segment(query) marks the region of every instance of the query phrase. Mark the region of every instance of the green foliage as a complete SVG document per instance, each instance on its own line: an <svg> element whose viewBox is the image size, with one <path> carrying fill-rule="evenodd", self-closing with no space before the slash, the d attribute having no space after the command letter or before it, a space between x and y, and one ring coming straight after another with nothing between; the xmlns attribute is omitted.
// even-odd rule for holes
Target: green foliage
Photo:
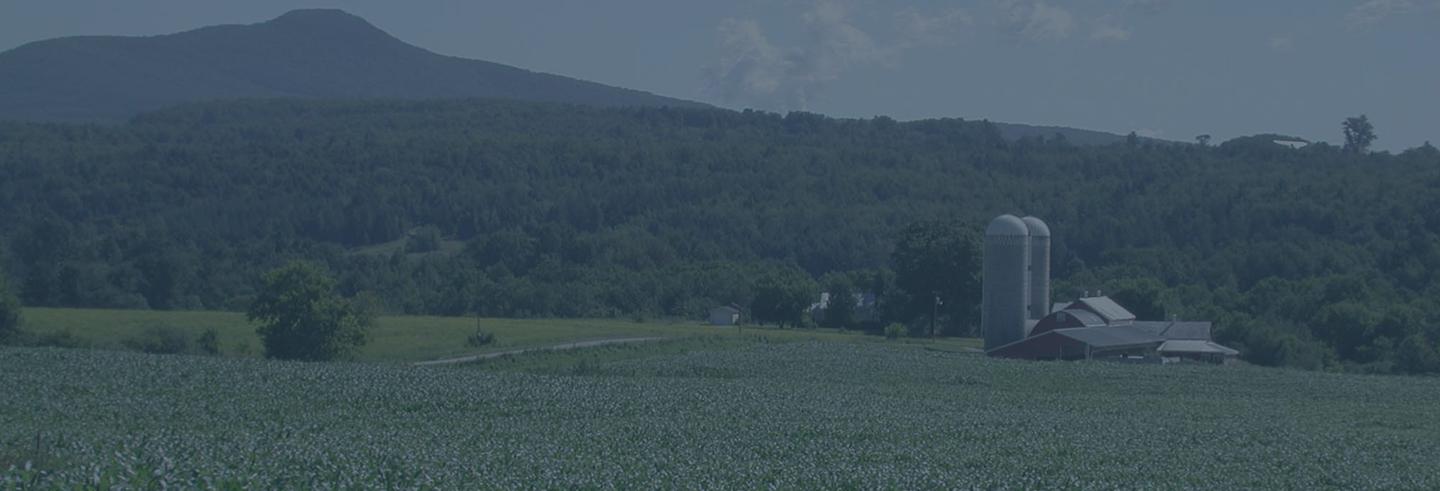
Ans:
<svg viewBox="0 0 1440 491"><path fill-rule="evenodd" d="M216 356L221 354L219 334L214 328L205 330L197 340L197 346L202 354Z"/></svg>
<svg viewBox="0 0 1440 491"><path fill-rule="evenodd" d="M256 333L262 338L266 357L291 360L318 361L331 360L348 354L364 343L372 319L334 292L334 281L315 265L302 262L296 262L266 274L259 294L247 313L247 320L260 323Z"/></svg>
<svg viewBox="0 0 1440 491"><path fill-rule="evenodd" d="M467 337L466 344L472 348L479 348L491 344L496 341L493 333L487 332L477 328L474 332Z"/></svg>
<svg viewBox="0 0 1440 491"><path fill-rule="evenodd" d="M21 307L18 299L10 289L7 277L4 268L0 266L0 345L15 343L19 341L22 335L21 328Z"/></svg>
<svg viewBox="0 0 1440 491"><path fill-rule="evenodd" d="M1373 125L1364 114L1360 116L1347 118L1342 124L1345 141L1344 150L1355 153L1365 153L1376 138Z"/></svg>
<svg viewBox="0 0 1440 491"><path fill-rule="evenodd" d="M814 281L802 272L787 268L780 268L761 278L755 287L755 294L750 310L754 319L761 323L774 323L783 328L787 326L798 327L803 326L806 309L819 297Z"/></svg>
<svg viewBox="0 0 1440 491"><path fill-rule="evenodd" d="M969 333L978 322L978 306L980 302L980 266L979 234L973 225L954 220L920 222L912 224L901 231L892 256L896 276L895 283L907 296L901 304L901 319L912 320L923 317L927 319L937 311L942 321L942 331L956 335ZM941 305L935 305L937 294Z"/></svg>
<svg viewBox="0 0 1440 491"><path fill-rule="evenodd" d="M854 325L856 306L855 297L858 293L852 283L851 279L844 274L827 274L821 281L825 289L830 295L829 303L823 313L821 326L840 329L846 329Z"/></svg>
<svg viewBox="0 0 1440 491"><path fill-rule="evenodd" d="M1439 487L1440 378L1375 377L1247 367L1137 366L1102 363L1028 363L928 350L896 343L763 343L710 347L697 343L540 354L528 366L525 357L484 366L426 370L395 364L297 364L241 359L160 357L123 353L0 348L0 418L0 488L43 489L167 489L378 488L503 489L545 487L613 489L693 487L791 489L1203 488L1208 489L1434 489ZM44 455L27 474L24 461L35 454ZM1097 431L1105 440L1132 444L1096 445ZM38 433L44 433L43 451L33 451Z"/></svg>
<svg viewBox="0 0 1440 491"><path fill-rule="evenodd" d="M1112 298L1142 320L1170 320L1168 304L1168 300L1164 298L1168 290L1165 285L1155 278L1127 278L1115 280L1108 283L1110 286L1102 292Z"/></svg>
<svg viewBox="0 0 1440 491"><path fill-rule="evenodd" d="M440 250L442 238L440 230L436 227L432 226L424 226L410 232L404 247L406 253L412 254L433 252Z"/></svg>
<svg viewBox="0 0 1440 491"><path fill-rule="evenodd" d="M884 328L883 333L887 340L895 340L907 336L908 332L908 328L904 324L898 323L890 323Z"/></svg>
<svg viewBox="0 0 1440 491"><path fill-rule="evenodd" d="M753 300L759 280L780 264L814 278L843 271L916 272L902 247L905 226L943 219L982 225L1001 210L1021 210L1043 218L1054 228L1053 271L1066 292L1111 288L1112 281L1151 278L1165 286L1165 314L1214 322L1226 342L1244 343L1250 328L1270 329L1313 344L1340 366L1394 363L1402 341L1416 332L1437 343L1440 254L1440 153L1428 145L1398 153L1350 153L1322 143L1294 149L1272 143L1276 134L1239 138L1212 147L1151 141L1090 147L1036 136L1006 142L992 124L951 119L905 122L678 108L595 108L498 101L242 101L177 107L114 126L0 124L0 237L8 247L3 260L28 311L43 306L243 310L257 297L253 279L269 266L300 258L326 266L343 295L373 290L395 313L503 317L693 317L709 307ZM926 325L933 285L915 284L908 273L905 281L855 285L878 294L884 317L866 327L878 331L891 320ZM951 334L970 332L979 298L955 286L938 317ZM1325 306L1348 301L1368 308L1380 324L1347 327L1317 318ZM426 225L466 247L403 255L407 232ZM463 346L464 328L438 345Z"/></svg>
<svg viewBox="0 0 1440 491"><path fill-rule="evenodd" d="M1419 334L1413 334L1403 340L1397 350L1396 359L1400 369L1410 373L1433 373L1440 372L1440 345L1425 335Z"/></svg>
<svg viewBox="0 0 1440 491"><path fill-rule="evenodd" d="M121 342L128 348L137 351L153 354L183 354L191 352L192 339L182 329L166 326L152 326L139 335Z"/></svg>

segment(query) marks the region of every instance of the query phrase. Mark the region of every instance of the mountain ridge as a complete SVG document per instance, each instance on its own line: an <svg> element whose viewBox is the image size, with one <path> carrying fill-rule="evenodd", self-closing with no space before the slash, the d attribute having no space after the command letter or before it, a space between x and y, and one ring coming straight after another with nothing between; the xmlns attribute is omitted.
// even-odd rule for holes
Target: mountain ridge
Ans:
<svg viewBox="0 0 1440 491"><path fill-rule="evenodd" d="M709 107L703 104L480 60L472 60L438 54L401 41L360 17L335 9L295 10L265 22L243 25L218 25L158 36L78 36L36 41L0 54L0 119L71 122L115 122L170 105L214 99L285 97L324 98L495 98L608 106L654 106Z"/></svg>
<svg viewBox="0 0 1440 491"><path fill-rule="evenodd" d="M286 98L327 99L506 99L604 106L714 107L706 104L490 62L440 54L404 42L363 18L339 9L297 9L260 23L213 25L170 34L143 36L94 35L62 37L28 43L0 54L0 121L115 123L177 105L218 100ZM1071 144L1102 145L1124 141L1124 136L1106 132L1064 127L992 122L1006 140L1063 135Z"/></svg>

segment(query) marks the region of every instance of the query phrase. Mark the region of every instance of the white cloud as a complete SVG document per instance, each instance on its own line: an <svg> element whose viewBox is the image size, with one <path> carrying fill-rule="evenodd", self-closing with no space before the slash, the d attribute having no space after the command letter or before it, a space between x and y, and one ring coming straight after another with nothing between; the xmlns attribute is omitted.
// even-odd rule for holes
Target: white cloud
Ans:
<svg viewBox="0 0 1440 491"><path fill-rule="evenodd" d="M1097 20L1091 34L1091 39L1099 41L1121 42L1130 40L1131 35L1130 30L1117 26L1113 17L1106 15Z"/></svg>
<svg viewBox="0 0 1440 491"><path fill-rule="evenodd" d="M936 14L927 14L914 8L908 8L893 15L896 25L904 37L904 42L908 44L950 45L956 43L959 35L973 26L975 22L974 18L967 10L956 8Z"/></svg>
<svg viewBox="0 0 1440 491"><path fill-rule="evenodd" d="M1068 10L1040 1L1031 2L1027 1L1007 0L1001 4L1005 12L1004 26L1013 34L1025 40L1037 42L1064 40L1072 34L1076 23L1074 16Z"/></svg>
<svg viewBox="0 0 1440 491"><path fill-rule="evenodd" d="M1295 46L1294 39L1288 36L1276 36L1271 38L1268 44L1271 50L1278 53L1287 53L1293 51Z"/></svg>
<svg viewBox="0 0 1440 491"><path fill-rule="evenodd" d="M1123 0L1121 4L1123 12L1147 15L1154 15L1162 13L1167 10L1173 2L1173 0Z"/></svg>
<svg viewBox="0 0 1440 491"><path fill-rule="evenodd" d="M909 39L912 35L937 40L968 22L966 13L952 11L932 18L913 12L895 17L908 22L901 25L907 39L892 43L881 43L851 22L844 6L834 1L819 0L800 17L805 35L798 46L776 47L755 20L726 19L717 27L723 55L719 61L705 68L709 91L727 101L738 102L772 110L805 110L823 88L847 72L865 66L889 63L900 53L917 42Z"/></svg>
<svg viewBox="0 0 1440 491"><path fill-rule="evenodd" d="M1111 26L1103 26L1096 29L1092 32L1092 39L1104 41L1128 41L1131 36L1130 32L1124 29Z"/></svg>
<svg viewBox="0 0 1440 491"><path fill-rule="evenodd" d="M716 91L723 99L735 99L747 94L775 94L790 70L787 58L768 39L754 20L724 19L717 28L721 39L722 49L725 54L716 66L712 67L711 89Z"/></svg>
<svg viewBox="0 0 1440 491"><path fill-rule="evenodd" d="M1345 19L1348 26L1352 29L1362 29L1372 27L1391 17L1413 13L1418 10L1416 2L1412 0L1366 0L1355 7L1348 13Z"/></svg>

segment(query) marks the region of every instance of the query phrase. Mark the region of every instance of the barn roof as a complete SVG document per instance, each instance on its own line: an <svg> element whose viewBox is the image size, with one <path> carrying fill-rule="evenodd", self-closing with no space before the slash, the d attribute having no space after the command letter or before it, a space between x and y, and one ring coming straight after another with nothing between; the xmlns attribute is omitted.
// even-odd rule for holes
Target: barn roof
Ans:
<svg viewBox="0 0 1440 491"><path fill-rule="evenodd" d="M1135 321L1131 326L1164 338L1174 340L1200 340L1207 341L1211 340L1211 333L1212 323L1203 321Z"/></svg>
<svg viewBox="0 0 1440 491"><path fill-rule="evenodd" d="M1076 328L1057 329L1053 332L1097 348L1102 348L1132 346L1164 342L1165 339L1141 330L1128 327L1084 327Z"/></svg>
<svg viewBox="0 0 1440 491"><path fill-rule="evenodd" d="M1228 356L1235 356L1239 354L1238 351L1209 341L1201 340L1170 340L1161 344L1157 351L1164 353L1195 353L1222 354Z"/></svg>
<svg viewBox="0 0 1440 491"><path fill-rule="evenodd" d="M1084 327L1098 327L1106 325L1106 321L1094 313L1087 310L1077 309L1066 309L1059 312L1075 317Z"/></svg>
<svg viewBox="0 0 1440 491"><path fill-rule="evenodd" d="M1079 299L1076 303L1081 305L1102 317L1108 323L1113 324L1118 322L1122 323L1136 320L1135 315L1108 297L1101 296L1099 297L1089 297ZM1077 307L1075 304L1071 304L1071 308Z"/></svg>

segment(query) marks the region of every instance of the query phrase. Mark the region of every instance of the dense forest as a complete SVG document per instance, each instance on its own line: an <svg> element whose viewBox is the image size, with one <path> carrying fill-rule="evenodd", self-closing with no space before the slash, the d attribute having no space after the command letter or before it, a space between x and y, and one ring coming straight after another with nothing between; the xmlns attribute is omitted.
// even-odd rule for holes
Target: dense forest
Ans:
<svg viewBox="0 0 1440 491"><path fill-rule="evenodd" d="M957 120L833 119L814 114L663 108L606 108L500 101L362 102L267 100L188 105L142 116L123 126L0 123L0 247L10 284L25 306L243 310L253 298L262 272L299 258L325 264L346 294L374 293L392 312L502 316L660 316L698 318L710 307L732 303L748 307L768 290L873 292L880 298L881 316L856 328L900 321L920 328L930 322L932 286L915 273L933 272L923 252L957 255L938 262L960 267L959 287L945 290L940 325L949 334L974 334L973 242L989 218L1006 212L1039 215L1051 225L1057 300L1101 289L1145 317L1214 320L1218 339L1262 364L1382 372L1440 372L1440 170L1440 152L1428 144L1398 154L1357 152L1319 143L1295 150L1258 135L1209 146L1139 140L1083 147L1054 136L1006 141L992 123Z"/></svg>

